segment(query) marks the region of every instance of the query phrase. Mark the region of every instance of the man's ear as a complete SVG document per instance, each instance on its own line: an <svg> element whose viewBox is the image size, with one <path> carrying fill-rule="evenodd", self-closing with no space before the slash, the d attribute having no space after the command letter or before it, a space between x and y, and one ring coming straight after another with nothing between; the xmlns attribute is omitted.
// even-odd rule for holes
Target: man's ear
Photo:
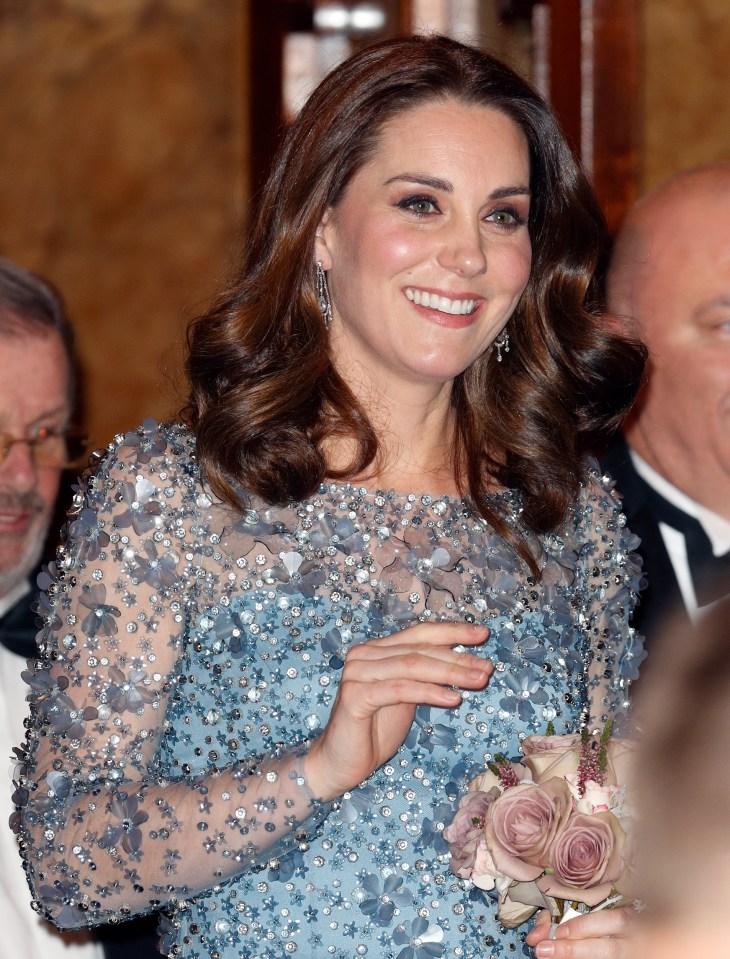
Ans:
<svg viewBox="0 0 730 959"><path fill-rule="evenodd" d="M329 207L322 218L316 232L315 241L315 260L321 262L323 269L327 272L332 266L331 242L333 226L331 220L332 208Z"/></svg>

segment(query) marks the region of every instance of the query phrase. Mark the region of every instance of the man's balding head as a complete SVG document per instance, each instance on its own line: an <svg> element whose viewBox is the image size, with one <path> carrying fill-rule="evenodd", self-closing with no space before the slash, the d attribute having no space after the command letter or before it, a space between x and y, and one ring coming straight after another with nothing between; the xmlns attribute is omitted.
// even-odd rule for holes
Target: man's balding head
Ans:
<svg viewBox="0 0 730 959"><path fill-rule="evenodd" d="M617 238L608 277L609 310L643 338L650 350L649 379L626 431L629 442L658 472L695 500L730 519L730 164L717 164L683 172L660 186L638 203L628 215Z"/></svg>

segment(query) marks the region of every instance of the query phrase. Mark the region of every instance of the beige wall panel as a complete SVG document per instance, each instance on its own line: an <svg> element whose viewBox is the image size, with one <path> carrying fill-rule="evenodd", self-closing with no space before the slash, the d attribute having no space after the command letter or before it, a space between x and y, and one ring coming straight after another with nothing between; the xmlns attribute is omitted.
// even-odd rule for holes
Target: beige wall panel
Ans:
<svg viewBox="0 0 730 959"><path fill-rule="evenodd" d="M643 150L642 193L681 169L704 163L730 160L730 5L727 0L644 0L644 55Z"/></svg>
<svg viewBox="0 0 730 959"><path fill-rule="evenodd" d="M226 273L240 237L245 195L245 4L238 0L0 0L0 131L0 253L49 277L63 292L77 329L87 397L87 427L96 445L147 415L166 416L178 406L180 345L186 320L207 302Z"/></svg>

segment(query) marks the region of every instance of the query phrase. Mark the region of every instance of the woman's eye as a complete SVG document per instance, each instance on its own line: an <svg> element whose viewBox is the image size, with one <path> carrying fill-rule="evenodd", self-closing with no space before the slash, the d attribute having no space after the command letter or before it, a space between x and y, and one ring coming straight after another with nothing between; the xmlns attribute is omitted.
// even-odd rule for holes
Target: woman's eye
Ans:
<svg viewBox="0 0 730 959"><path fill-rule="evenodd" d="M488 215L486 219L499 225L504 226L516 226L524 224L524 217L515 210L509 209L499 209Z"/></svg>
<svg viewBox="0 0 730 959"><path fill-rule="evenodd" d="M422 216L434 213L439 211L438 205L433 198L425 196L411 196L398 201L397 205L399 208L408 210L418 215Z"/></svg>

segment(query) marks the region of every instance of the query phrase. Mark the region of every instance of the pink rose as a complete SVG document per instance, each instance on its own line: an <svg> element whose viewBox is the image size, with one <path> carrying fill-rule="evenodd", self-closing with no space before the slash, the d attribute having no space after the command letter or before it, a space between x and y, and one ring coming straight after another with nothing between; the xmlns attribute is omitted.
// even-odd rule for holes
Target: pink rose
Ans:
<svg viewBox="0 0 730 959"><path fill-rule="evenodd" d="M488 807L492 804L500 793L496 788L488 792L478 791L467 792L459 802L459 807L451 824L443 830L443 836L449 844L452 872L462 878L470 879L476 855L478 839L483 835Z"/></svg>
<svg viewBox="0 0 730 959"><path fill-rule="evenodd" d="M507 790L490 805L485 838L498 870L513 879L527 882L537 879L549 863L552 844L567 822L572 810L572 798L568 787L564 780L554 778L540 785L530 782L522 783Z"/></svg>
<svg viewBox="0 0 730 959"><path fill-rule="evenodd" d="M602 812L595 815L575 814L557 837L552 850L552 859L550 863L553 873L537 879L537 886L548 896L584 902L590 907L595 906L608 896L621 875L624 832L615 817L610 813Z"/></svg>
<svg viewBox="0 0 730 959"><path fill-rule="evenodd" d="M564 735L542 736L527 736L520 746L524 756L523 764L530 769L534 781L541 783L553 777L560 777L577 772L580 755L581 734L568 734Z"/></svg>

